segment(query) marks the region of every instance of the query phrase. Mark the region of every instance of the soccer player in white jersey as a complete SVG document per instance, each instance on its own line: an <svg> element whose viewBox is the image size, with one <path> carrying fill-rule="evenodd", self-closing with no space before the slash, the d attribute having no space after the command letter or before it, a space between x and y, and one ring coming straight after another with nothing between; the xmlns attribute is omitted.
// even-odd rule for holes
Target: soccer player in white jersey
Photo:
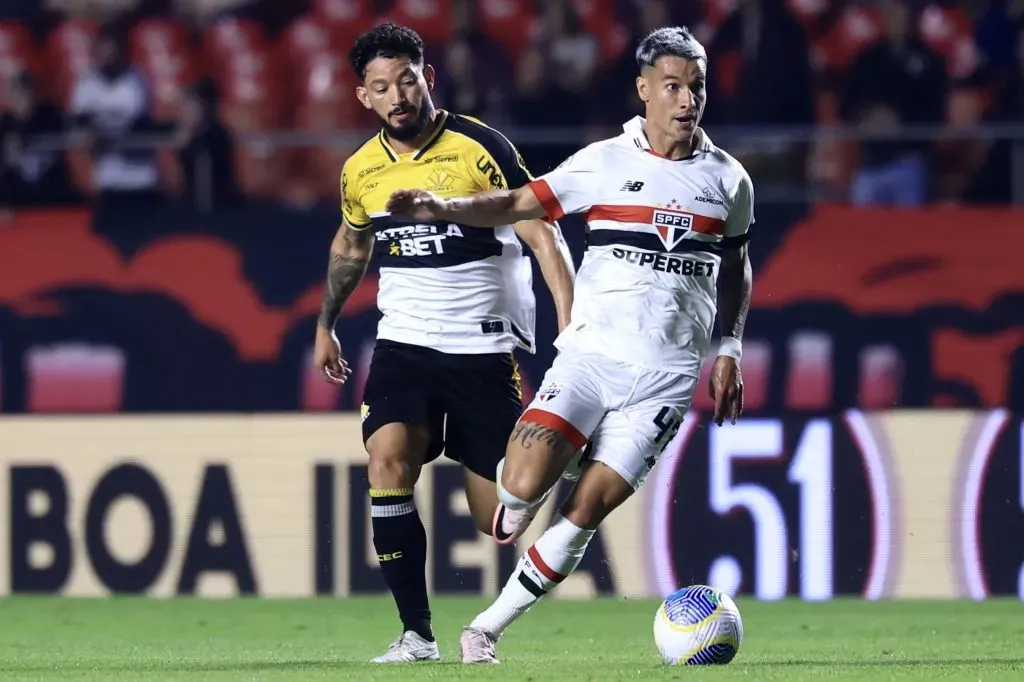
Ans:
<svg viewBox="0 0 1024 682"><path fill-rule="evenodd" d="M689 406L710 344L717 311L723 336L711 375L716 424L736 420L742 412L741 341L753 283L746 245L753 216L753 189L748 175L738 162L715 145L698 125L705 106L706 51L686 28L657 29L642 41L635 54L641 72L635 84L647 113L625 124L623 135L584 147L553 171L521 188L447 200L421 190L402 190L391 195L389 210L421 219L442 219L486 227L531 218L556 219L567 213L583 213L589 225L589 247L577 275L570 323L555 342L560 352L512 434L498 480L500 500L493 535L500 541L514 541L522 530L501 533L503 510L536 512L576 454L582 450L585 461L577 483L541 538L527 550L495 603L474 619L461 635L464 662L496 663L495 643L511 623L574 570L600 522L641 486L662 450L674 436Z"/></svg>

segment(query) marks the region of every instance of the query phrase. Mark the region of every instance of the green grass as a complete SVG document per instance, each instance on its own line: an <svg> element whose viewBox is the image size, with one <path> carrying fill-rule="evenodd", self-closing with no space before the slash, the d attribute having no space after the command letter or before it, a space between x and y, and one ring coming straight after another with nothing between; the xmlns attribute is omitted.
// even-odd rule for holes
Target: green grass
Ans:
<svg viewBox="0 0 1024 682"><path fill-rule="evenodd" d="M0 679L33 680L66 679L121 680L337 680L496 679L526 682L537 680L711 679L776 680L1024 680L1024 605L1017 601L868 603L844 600L821 604L739 600L747 634L739 655L730 665L716 668L669 668L662 666L653 647L651 632L655 602L634 600L547 601L516 623L499 646L502 666L464 666L456 661L460 628L487 602L477 599L434 599L435 625L445 661L411 666L372 666L364 662L397 634L393 606L389 599L371 598L307 601L235 600L190 600L14 598L0 601Z"/></svg>

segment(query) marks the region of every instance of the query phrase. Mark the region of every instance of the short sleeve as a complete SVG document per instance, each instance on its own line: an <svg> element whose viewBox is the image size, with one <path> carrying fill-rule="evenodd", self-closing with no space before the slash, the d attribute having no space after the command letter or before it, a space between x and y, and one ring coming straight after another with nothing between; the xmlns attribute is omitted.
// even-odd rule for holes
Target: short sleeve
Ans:
<svg viewBox="0 0 1024 682"><path fill-rule="evenodd" d="M460 116L456 124L450 125L451 129L464 134L477 142L482 149L470 168L471 173L482 191L498 189L517 189L534 180L521 155L511 141L498 131L470 117Z"/></svg>
<svg viewBox="0 0 1024 682"><path fill-rule="evenodd" d="M741 175L734 194L730 202L729 211L724 227L724 233L723 246L740 247L749 240L749 229L754 221L754 193L751 179L747 173L741 169Z"/></svg>
<svg viewBox="0 0 1024 682"><path fill-rule="evenodd" d="M344 219L350 227L359 230L370 226L371 220L360 203L357 190L356 184L349 181L350 170L347 162L342 171L341 182L342 210Z"/></svg>
<svg viewBox="0 0 1024 682"><path fill-rule="evenodd" d="M595 196L600 186L600 162L597 152L591 147L587 147L571 156L555 169L530 183L530 187L544 208L550 220L557 220L569 214L587 211L595 202Z"/></svg>

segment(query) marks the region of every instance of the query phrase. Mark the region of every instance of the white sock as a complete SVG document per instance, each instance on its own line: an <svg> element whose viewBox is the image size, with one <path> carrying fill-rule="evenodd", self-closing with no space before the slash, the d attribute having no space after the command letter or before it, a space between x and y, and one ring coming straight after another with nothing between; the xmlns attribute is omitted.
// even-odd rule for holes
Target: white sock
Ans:
<svg viewBox="0 0 1024 682"><path fill-rule="evenodd" d="M582 529L557 513L548 528L542 536L520 559L515 570L493 604L472 621L471 627L483 629L496 637L500 636L509 625L526 612L543 596L563 580L577 567L595 531Z"/></svg>

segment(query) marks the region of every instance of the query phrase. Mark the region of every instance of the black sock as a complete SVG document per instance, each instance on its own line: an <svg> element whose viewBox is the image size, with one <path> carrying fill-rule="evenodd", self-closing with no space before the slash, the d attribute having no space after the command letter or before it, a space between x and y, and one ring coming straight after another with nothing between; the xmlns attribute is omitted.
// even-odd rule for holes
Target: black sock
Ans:
<svg viewBox="0 0 1024 682"><path fill-rule="evenodd" d="M405 630L412 630L428 641L434 641L425 575L427 544L426 533L414 504L412 488L371 490L371 511L374 545L383 574L394 598Z"/></svg>

